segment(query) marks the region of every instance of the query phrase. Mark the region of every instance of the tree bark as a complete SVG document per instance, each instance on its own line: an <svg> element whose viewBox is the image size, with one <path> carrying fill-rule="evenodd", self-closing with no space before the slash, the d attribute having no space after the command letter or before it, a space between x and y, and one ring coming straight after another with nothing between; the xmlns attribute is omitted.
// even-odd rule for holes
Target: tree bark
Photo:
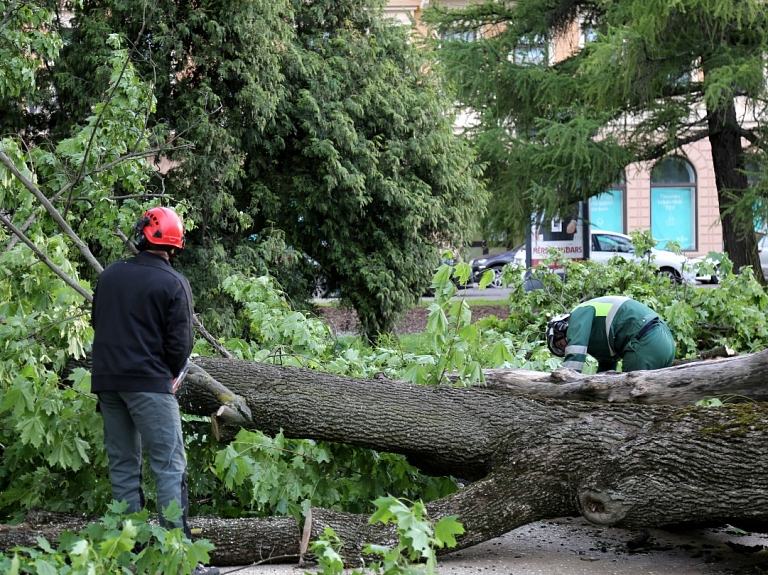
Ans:
<svg viewBox="0 0 768 575"><path fill-rule="evenodd" d="M587 376L565 369L550 373L498 370L486 371L487 386L422 386L386 379L357 379L309 370L227 359L197 358L179 393L180 406L186 413L211 416L217 434L225 441L242 427L273 434L281 430L286 437L341 442L384 452L401 453L426 473L461 478L470 483L454 494L426 505L432 518L456 514L467 532L458 539L458 548L467 548L537 520L580 514L595 524L642 528L688 523L715 522L737 524L768 523L768 406L763 382L768 350L756 354L694 363L655 371ZM303 555L295 524L274 531L264 519L249 519L245 528L234 520L214 520L199 533L217 545L217 565L243 564L262 560L266 555ZM314 508L305 530L313 540L321 535L325 526L331 526L345 543L344 552L351 566L358 565L364 543L390 544L394 537L391 526L368 525L368 517ZM694 407L697 399L727 394L752 397L753 401L716 408Z"/></svg>
<svg viewBox="0 0 768 575"><path fill-rule="evenodd" d="M562 369L550 373L520 370L484 370L487 386L492 389L504 389L515 393L562 399L652 405L691 406L703 398L724 397L763 402L768 400L768 388L765 384L763 370L768 369L768 355L766 351L756 354L688 363L662 370L621 373L610 372L593 375L584 375L572 370Z"/></svg>
<svg viewBox="0 0 768 575"><path fill-rule="evenodd" d="M763 403L745 403L716 409L691 406L702 397L734 393L762 401L767 397L762 378L768 359L768 352L703 362L648 372L586 376L564 369L551 374L515 371L487 371L488 387L419 386L397 381L353 379L309 370L201 357L180 400L186 412L213 416L221 430L236 413L236 424L273 434L281 430L288 437L342 442L385 452L401 453L426 473L459 477L475 482L457 493L427 506L434 517L456 513L468 532L459 540L459 548L474 545L536 520L578 513L597 524L639 527L706 521L768 521L768 411ZM221 412L223 389L247 407L247 413L229 405ZM315 509L312 529L315 536L321 533L327 514ZM334 526L348 521L350 526L359 526L364 518L347 516L340 521L334 512ZM365 541L347 540L347 551L354 557ZM366 526L366 536L378 528Z"/></svg>
<svg viewBox="0 0 768 575"><path fill-rule="evenodd" d="M744 162L745 157L741 137L741 131L734 104L731 100L730 104L714 110L709 110L707 115L709 136L712 152L712 156L725 249L733 263L735 272L746 266L752 266L755 276L761 283L765 284L757 249L757 242L752 221L745 222L731 211L738 202L738 192L742 192L748 188L748 184Z"/></svg>
<svg viewBox="0 0 768 575"><path fill-rule="evenodd" d="M209 539L217 548L210 553L212 565L245 565L253 563L298 563L300 558L299 540L300 536L297 522L291 517L221 519L217 517L191 517L188 522L195 538ZM25 521L17 525L0 525L0 551L7 552L16 546L37 547L37 537L43 537L53 543L64 530L76 533L99 518L34 510L29 512Z"/></svg>

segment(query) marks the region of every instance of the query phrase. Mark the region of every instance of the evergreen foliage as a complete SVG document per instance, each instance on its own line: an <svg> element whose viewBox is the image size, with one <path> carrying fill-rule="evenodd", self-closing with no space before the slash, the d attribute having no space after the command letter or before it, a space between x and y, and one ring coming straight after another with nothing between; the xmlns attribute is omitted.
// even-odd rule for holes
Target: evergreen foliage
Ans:
<svg viewBox="0 0 768 575"><path fill-rule="evenodd" d="M762 0L668 1L497 0L473 3L464 11L437 2L425 10L424 20L437 31L441 68L460 105L475 111L478 122L467 131L488 164L493 195L487 219L488 237L511 242L510 236L525 230L527 216L533 209L552 213L609 189L630 163L655 160L677 151L684 144L707 139L711 146L726 250L737 269L750 264L761 279L753 231L756 201L768 192L766 149L766 55L768 51L768 13ZM556 57L552 50L557 44L563 52Z"/></svg>
<svg viewBox="0 0 768 575"><path fill-rule="evenodd" d="M147 6L134 0L84 1L52 75L56 95L52 126L61 135L102 96L109 34L120 34L130 46L129 61L154 90L158 109L146 121L158 137L183 138L162 154L172 167L165 175L157 174L148 189L188 208L185 215L194 225L179 263L191 282L201 316L210 331L227 337L242 335L237 306L221 294L220 282L232 273L261 274L270 271L296 300L307 299L311 275L322 275L329 284L340 286L343 300L356 309L369 339L391 331L402 314L423 293L442 247L466 245L473 221L486 204L478 167L466 144L453 134L449 103L429 73L430 55L409 43L410 30L382 18L381 1L306 2L296 1L212 3L203 7L166 1Z"/></svg>

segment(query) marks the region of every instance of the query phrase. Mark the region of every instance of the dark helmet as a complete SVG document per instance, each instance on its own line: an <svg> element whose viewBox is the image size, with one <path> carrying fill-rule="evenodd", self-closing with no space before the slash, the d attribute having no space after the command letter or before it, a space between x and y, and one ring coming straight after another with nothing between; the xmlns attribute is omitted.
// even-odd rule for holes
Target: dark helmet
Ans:
<svg viewBox="0 0 768 575"><path fill-rule="evenodd" d="M183 223L175 211L166 207L156 207L147 211L134 226L136 247L141 251L148 248L148 243L159 245L172 246L182 250L185 244Z"/></svg>
<svg viewBox="0 0 768 575"><path fill-rule="evenodd" d="M558 341L566 337L569 324L570 313L566 314L559 314L548 321L546 331L546 335L547 345L551 353L559 357L564 357L565 353L563 349L560 349L554 344Z"/></svg>

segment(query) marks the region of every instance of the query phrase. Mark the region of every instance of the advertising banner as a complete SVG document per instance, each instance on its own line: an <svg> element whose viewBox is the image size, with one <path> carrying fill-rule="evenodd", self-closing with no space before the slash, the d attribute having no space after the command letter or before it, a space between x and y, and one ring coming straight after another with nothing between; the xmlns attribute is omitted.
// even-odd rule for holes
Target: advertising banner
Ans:
<svg viewBox="0 0 768 575"><path fill-rule="evenodd" d="M624 217L623 194L622 190L609 190L597 196L590 198L589 205L590 220L591 224L594 229L624 233Z"/></svg>
<svg viewBox="0 0 768 575"><path fill-rule="evenodd" d="M560 217L549 218L544 215L534 215L531 231L526 243L526 253L527 267L535 266L548 256L550 247L556 250L559 254L558 259L566 258L576 260L589 259L589 227L587 223L586 205L581 201L573 210ZM556 262L549 268L556 269L563 267Z"/></svg>
<svg viewBox="0 0 768 575"><path fill-rule="evenodd" d="M683 250L695 249L693 211L693 188L686 188L657 187L651 189L651 234L659 243L656 247L662 250L668 241L676 241Z"/></svg>

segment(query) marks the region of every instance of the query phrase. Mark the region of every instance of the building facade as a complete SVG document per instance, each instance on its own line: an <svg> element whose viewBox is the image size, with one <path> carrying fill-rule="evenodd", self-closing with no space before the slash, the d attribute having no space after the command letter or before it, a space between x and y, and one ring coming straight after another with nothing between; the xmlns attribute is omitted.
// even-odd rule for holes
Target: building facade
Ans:
<svg viewBox="0 0 768 575"><path fill-rule="evenodd" d="M709 140L705 139L683 147L669 157L654 163L638 163L627 166L624 180L590 202L590 220L593 227L625 233L635 230L649 230L662 248L667 241L676 241L687 255L693 256L723 251L722 229L719 220L719 204ZM389 0L385 10L386 14L404 25L419 24L421 13L430 0ZM583 46L587 33L580 29L578 22L574 22L571 31L556 40L547 52L553 62L565 58ZM470 0L440 1L441 5L459 8L466 6ZM470 116L466 115L459 116L466 121Z"/></svg>

